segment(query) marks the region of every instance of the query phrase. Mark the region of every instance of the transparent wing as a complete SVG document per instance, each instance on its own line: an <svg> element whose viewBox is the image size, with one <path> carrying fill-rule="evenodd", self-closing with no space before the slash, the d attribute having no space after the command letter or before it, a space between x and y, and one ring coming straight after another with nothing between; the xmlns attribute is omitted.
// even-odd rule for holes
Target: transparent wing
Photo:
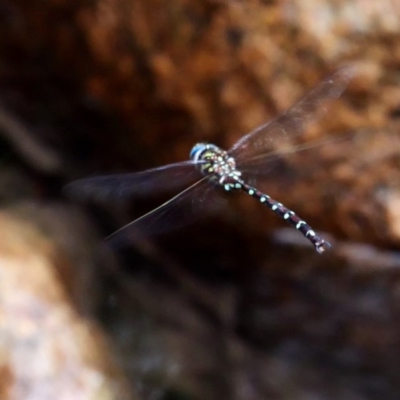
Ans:
<svg viewBox="0 0 400 400"><path fill-rule="evenodd" d="M282 153L273 153L269 156L244 163L240 168L244 180L248 183L258 188L259 190L267 192L270 196L279 198L290 189L294 191L299 187L305 187L314 183L317 181L321 182L333 173L338 165L342 165L347 159L353 145L352 139L356 138L357 132L350 132L345 134L303 144L299 146L295 146L289 151Z"/></svg>
<svg viewBox="0 0 400 400"><path fill-rule="evenodd" d="M203 178L158 207L130 223L115 232L106 239L110 244L115 245L125 241L130 238L161 234L187 225L204 216L205 212L215 211L221 207L225 200L218 194L218 188L209 182L207 176Z"/></svg>
<svg viewBox="0 0 400 400"><path fill-rule="evenodd" d="M242 173L246 175L253 176L257 179L262 179L269 175L273 169L282 169L287 161L293 158L293 156L297 157L298 154L303 152L324 146L351 140L355 136L355 132L348 132L348 133L335 136L331 136L305 143L293 146L286 150L276 151L271 152L265 155L263 154L238 163L237 166ZM300 156L304 156L301 153Z"/></svg>
<svg viewBox="0 0 400 400"><path fill-rule="evenodd" d="M64 190L68 196L82 200L109 201L123 199L143 198L169 191L175 191L194 182L202 177L199 171L195 168L196 163L192 161L186 161L150 169L142 172L100 176L81 179L67 185Z"/></svg>
<svg viewBox="0 0 400 400"><path fill-rule="evenodd" d="M261 156L285 146L291 139L302 132L310 122L315 121L326 113L330 102L340 97L355 72L354 66L344 66L321 82L302 99L294 105L285 113L273 120L257 128L237 141L229 152L238 162L247 160L257 156Z"/></svg>

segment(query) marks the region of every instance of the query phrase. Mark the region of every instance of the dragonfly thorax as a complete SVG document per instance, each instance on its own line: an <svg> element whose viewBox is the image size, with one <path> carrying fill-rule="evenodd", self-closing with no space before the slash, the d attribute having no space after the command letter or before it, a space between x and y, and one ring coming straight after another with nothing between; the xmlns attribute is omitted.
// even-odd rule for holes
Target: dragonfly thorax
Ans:
<svg viewBox="0 0 400 400"><path fill-rule="evenodd" d="M203 175L208 176L213 183L223 186L226 191L242 188L241 173L236 167L236 163L233 157L232 157L224 150L213 144L199 143L192 148L190 155L191 159L197 163L197 167Z"/></svg>

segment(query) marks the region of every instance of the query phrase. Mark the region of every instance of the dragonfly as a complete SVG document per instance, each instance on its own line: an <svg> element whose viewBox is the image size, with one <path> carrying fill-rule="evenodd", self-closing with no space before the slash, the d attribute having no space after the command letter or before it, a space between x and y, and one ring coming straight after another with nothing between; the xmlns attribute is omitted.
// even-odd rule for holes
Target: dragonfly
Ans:
<svg viewBox="0 0 400 400"><path fill-rule="evenodd" d="M273 162L289 152L294 151L292 142L295 137L301 135L310 123L316 121L327 113L330 103L341 96L354 74L354 66L349 65L341 68L320 82L304 97L278 117L258 127L241 138L227 151L212 143L198 143L191 149L189 160L171 164L135 173L127 173L84 178L71 183L66 188L67 193L77 194L81 196L98 197L110 199L137 198L144 198L165 192L176 190L177 194L159 206L124 226L109 236L107 240L112 241L123 235L136 232L142 235L157 235L188 224L200 217L205 209L209 208L212 201L219 197L221 190L226 193L241 192L256 199L294 227L312 244L318 253L322 253L332 245L314 231L309 224L285 206L257 188L252 182L260 182L270 169Z"/></svg>

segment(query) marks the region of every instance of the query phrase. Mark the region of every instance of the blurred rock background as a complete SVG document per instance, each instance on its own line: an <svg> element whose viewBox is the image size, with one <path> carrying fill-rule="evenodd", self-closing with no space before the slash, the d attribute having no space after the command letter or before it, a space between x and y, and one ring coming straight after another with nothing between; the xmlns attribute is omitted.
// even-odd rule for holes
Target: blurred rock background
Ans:
<svg viewBox="0 0 400 400"><path fill-rule="evenodd" d="M0 0L0 399L233 399L237 400L280 399L399 399L400 383L400 168L400 1L280 0L273 1L175 0L97 0L35 2ZM138 215L147 204L107 204L99 201L73 202L62 194L64 184L89 175L141 170L186 159L193 144L205 140L227 148L247 132L288 108L326 75L346 63L353 63L359 71L342 97L333 104L325 118L299 138L299 142L328 138L323 146L287 155L265 181L267 192L292 209L333 242L333 248L320 257L299 234L251 199L235 196L220 214L160 238L137 239L118 249L110 249L100 240Z"/></svg>

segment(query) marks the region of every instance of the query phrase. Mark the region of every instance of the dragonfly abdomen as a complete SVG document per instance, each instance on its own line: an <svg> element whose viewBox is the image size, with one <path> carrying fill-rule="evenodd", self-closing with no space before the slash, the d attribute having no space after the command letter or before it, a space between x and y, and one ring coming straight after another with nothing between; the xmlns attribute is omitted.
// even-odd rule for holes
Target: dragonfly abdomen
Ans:
<svg viewBox="0 0 400 400"><path fill-rule="evenodd" d="M314 246L318 253L323 253L327 248L331 247L330 243L326 241L316 234L314 230L303 220L292 211L290 210L282 204L273 199L269 196L261 192L257 189L249 185L242 181L242 188L245 193L255 198L265 205L287 222L301 232L305 238L309 240Z"/></svg>

